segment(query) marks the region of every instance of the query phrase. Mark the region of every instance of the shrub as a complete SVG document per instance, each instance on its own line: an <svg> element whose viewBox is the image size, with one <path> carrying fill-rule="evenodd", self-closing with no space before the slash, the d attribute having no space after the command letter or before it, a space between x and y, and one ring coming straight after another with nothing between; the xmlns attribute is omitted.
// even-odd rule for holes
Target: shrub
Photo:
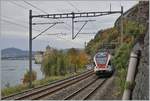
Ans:
<svg viewBox="0 0 150 101"><path fill-rule="evenodd" d="M30 82L30 74L29 70L26 70L26 71L25 75L24 73L23 84L26 84ZM31 77L31 79L32 81L36 80L37 76L36 72L32 70Z"/></svg>
<svg viewBox="0 0 150 101"><path fill-rule="evenodd" d="M136 82L135 81L131 83L132 82L126 81L125 83L125 87L123 88L133 90L136 84Z"/></svg>
<svg viewBox="0 0 150 101"><path fill-rule="evenodd" d="M115 66L117 71L117 75L116 82L119 88L119 92L122 93L123 93L124 89L125 83L127 72L127 64L130 56L130 52L132 47L131 46L131 42L130 44L128 43L123 43L123 44L119 46L114 57L112 61L113 65Z"/></svg>
<svg viewBox="0 0 150 101"><path fill-rule="evenodd" d="M145 27L140 23L136 21L130 20L124 20L124 33L127 35L133 36L135 39L138 35L142 34L143 34L143 33L145 29Z"/></svg>

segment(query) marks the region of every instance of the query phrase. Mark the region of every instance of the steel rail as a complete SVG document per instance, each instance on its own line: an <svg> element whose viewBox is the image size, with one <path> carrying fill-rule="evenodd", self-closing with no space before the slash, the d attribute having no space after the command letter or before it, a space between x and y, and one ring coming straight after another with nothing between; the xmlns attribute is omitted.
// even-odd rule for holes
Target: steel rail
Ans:
<svg viewBox="0 0 150 101"><path fill-rule="evenodd" d="M104 84L107 80L108 79L105 79L101 82L103 83L101 83L94 88L94 89L89 92L91 93L89 93L85 96L84 97L82 100L86 100L91 96L92 96L93 93Z"/></svg>
<svg viewBox="0 0 150 101"><path fill-rule="evenodd" d="M98 80L100 78L97 78L93 80L87 84L83 87L69 95L62 100L68 100L72 98L74 96L81 91L85 89Z"/></svg>
<svg viewBox="0 0 150 101"><path fill-rule="evenodd" d="M89 77L93 74L95 73L90 73L87 75L85 75L80 78L74 79L68 82L66 82L62 84L56 86L49 89L46 89L39 92L42 92L42 93L37 92L40 94L38 96L36 95L32 97L31 96L31 100L36 100L41 99L47 96L48 96L53 93L59 91L64 88L68 87L68 86L76 84L76 83ZM47 91L45 91L45 90L46 90ZM43 92L43 91L44 91L44 92Z"/></svg>
<svg viewBox="0 0 150 101"><path fill-rule="evenodd" d="M39 86L36 87L31 89L25 90L21 92L9 95L10 96L5 96L1 98L2 100L13 99L17 97L18 96L25 95L23 94L29 93L35 90L43 88L43 87L53 85L58 83L59 85L61 82L65 82L71 79L74 79L87 74L93 71L91 70L87 70L89 71L85 71L81 74L73 75L75 76L68 77L64 79L55 81L48 84L43 85Z"/></svg>

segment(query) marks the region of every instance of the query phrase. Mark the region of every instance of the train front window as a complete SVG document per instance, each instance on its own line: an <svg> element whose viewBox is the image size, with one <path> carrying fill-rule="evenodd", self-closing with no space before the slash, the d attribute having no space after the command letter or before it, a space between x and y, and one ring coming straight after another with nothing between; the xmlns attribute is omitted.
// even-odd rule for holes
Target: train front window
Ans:
<svg viewBox="0 0 150 101"><path fill-rule="evenodd" d="M104 58L96 58L97 63L100 64L106 64L107 60L107 57L102 57Z"/></svg>
<svg viewBox="0 0 150 101"><path fill-rule="evenodd" d="M98 64L106 64L107 60L107 52L99 52L96 56L96 60Z"/></svg>

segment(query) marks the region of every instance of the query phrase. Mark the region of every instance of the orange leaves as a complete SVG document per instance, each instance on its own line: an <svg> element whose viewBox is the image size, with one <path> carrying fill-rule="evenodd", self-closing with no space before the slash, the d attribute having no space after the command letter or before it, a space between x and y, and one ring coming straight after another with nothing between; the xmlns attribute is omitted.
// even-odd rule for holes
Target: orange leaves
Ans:
<svg viewBox="0 0 150 101"><path fill-rule="evenodd" d="M95 35L94 39L91 40L88 44L85 49L88 54L93 55L95 54L98 49L102 48L103 43L104 43L118 42L118 39L120 35L118 29L115 27L111 28L109 28L104 30L100 30L96 36Z"/></svg>
<svg viewBox="0 0 150 101"><path fill-rule="evenodd" d="M68 56L71 63L72 64L76 64L77 60L77 56L78 52L75 48L71 48L68 52Z"/></svg>
<svg viewBox="0 0 150 101"><path fill-rule="evenodd" d="M124 35L123 42L127 43L131 43L133 41L131 36L127 35L125 37Z"/></svg>
<svg viewBox="0 0 150 101"><path fill-rule="evenodd" d="M29 83L30 79L30 74L28 69L24 75L23 82L23 84ZM32 81L36 80L37 76L36 72L34 71L32 71L31 75L31 79Z"/></svg>
<svg viewBox="0 0 150 101"><path fill-rule="evenodd" d="M85 52L81 51L79 54L79 56L78 60L79 60L81 65L86 65L88 62L89 57L88 56Z"/></svg>
<svg viewBox="0 0 150 101"><path fill-rule="evenodd" d="M81 68L87 64L89 59L88 60L89 57L88 56L84 51L80 50L80 51L73 48L71 48L68 52L68 56L71 63L71 64L76 65L79 67L77 68Z"/></svg>

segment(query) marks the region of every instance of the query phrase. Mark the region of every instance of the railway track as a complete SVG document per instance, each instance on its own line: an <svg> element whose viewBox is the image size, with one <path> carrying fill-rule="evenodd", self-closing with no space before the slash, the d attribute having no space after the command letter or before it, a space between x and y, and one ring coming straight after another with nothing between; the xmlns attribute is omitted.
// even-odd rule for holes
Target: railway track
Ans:
<svg viewBox="0 0 150 101"><path fill-rule="evenodd" d="M62 89L66 87L74 84L80 81L85 79L93 74L93 71L91 70L86 72L85 72L79 75L74 76L66 79L57 81L51 84L45 85L31 89L17 94L15 94L8 96L2 98L2 100L26 100L24 99L33 100L42 99L44 97L49 95Z"/></svg>
<svg viewBox="0 0 150 101"><path fill-rule="evenodd" d="M85 96L84 95L83 100L87 100L89 97L93 95L95 91L103 85L106 81L106 79L104 80L102 80L100 84L99 84L92 90Z"/></svg>
<svg viewBox="0 0 150 101"><path fill-rule="evenodd" d="M85 86L74 92L64 98L63 100L87 100L91 95L92 97L93 93L105 83L107 79L101 79L97 77L98 78L96 78L90 82L85 85Z"/></svg>

